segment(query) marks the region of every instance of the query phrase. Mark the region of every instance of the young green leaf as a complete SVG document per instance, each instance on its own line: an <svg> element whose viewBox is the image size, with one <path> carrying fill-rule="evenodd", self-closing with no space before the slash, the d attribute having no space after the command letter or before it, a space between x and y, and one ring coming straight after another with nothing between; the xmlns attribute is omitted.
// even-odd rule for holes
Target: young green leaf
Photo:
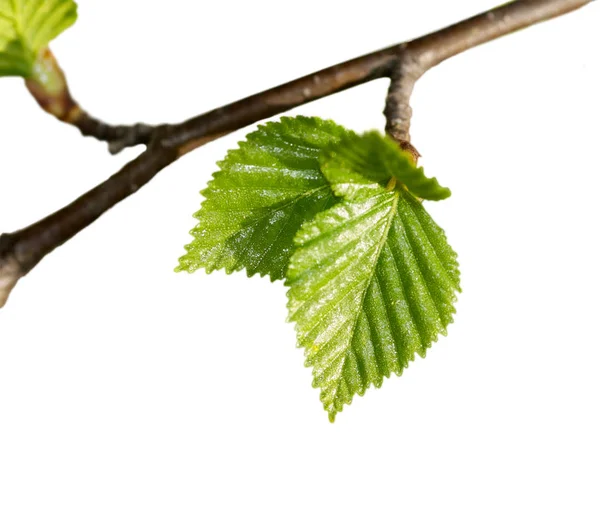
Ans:
<svg viewBox="0 0 600 524"><path fill-rule="evenodd" d="M284 118L279 122L270 122L248 135L245 142L241 142L238 149L230 151L224 160L219 163L220 170L202 193L205 198L200 210L195 216L200 221L190 233L195 237L193 242L186 246L187 252L180 260L178 271L185 270L192 272L203 267L208 272L224 268L228 273L246 268L249 276L258 273L262 275L269 274L272 280L284 278L289 259L294 248L294 236L304 221L312 219L317 213L333 205L336 201L329 184L320 171L319 156L324 148L354 134L330 121L306 117Z"/></svg>
<svg viewBox="0 0 600 524"><path fill-rule="evenodd" d="M416 198L404 189L391 191L372 185L353 200L344 200L303 226L296 237L298 248L290 262L287 279L290 317L296 324L299 345L305 348L306 366L313 366L314 386L321 388L321 399L332 422L345 403L349 404L356 393L362 396L371 383L380 388L384 377L389 377L392 372L399 375L417 353L424 357L427 349L440 333L444 334L454 312L455 293L459 290L459 271L455 253L448 244L444 233L433 221Z"/></svg>
<svg viewBox="0 0 600 524"><path fill-rule="evenodd" d="M426 177L422 168L418 168L413 164L411 155L401 150L393 140L372 130L360 136L355 135L347 138L341 142L326 149L321 156L321 170L334 188L335 193L350 198L360 197L361 192L369 191L369 184L387 185L391 182L403 185L414 195L423 199L440 200L450 197L451 193L449 189L441 186L436 179Z"/></svg>
<svg viewBox="0 0 600 524"><path fill-rule="evenodd" d="M0 0L0 76L21 76L29 79L34 73L34 65L39 53L51 41L75 22L77 17L77 4L71 0Z"/></svg>

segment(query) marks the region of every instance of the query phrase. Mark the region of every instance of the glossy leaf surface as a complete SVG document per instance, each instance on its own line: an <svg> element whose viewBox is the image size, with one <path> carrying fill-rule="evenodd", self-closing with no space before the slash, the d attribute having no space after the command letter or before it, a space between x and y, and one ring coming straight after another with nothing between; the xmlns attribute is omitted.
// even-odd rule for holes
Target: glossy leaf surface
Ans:
<svg viewBox="0 0 600 524"><path fill-rule="evenodd" d="M293 239L303 222L337 202L328 182L322 175L319 164L319 157L324 148L353 134L330 121L306 117L284 118L279 122L269 122L251 134L219 164L220 168L202 194L205 198L200 210L195 216L199 222L191 232L194 237L177 269L191 272L204 267L208 273L218 268L230 272L245 269L249 275L270 275L272 280L283 278L294 246Z"/></svg>
<svg viewBox="0 0 600 524"><path fill-rule="evenodd" d="M444 335L455 311L453 304L459 287L459 273L456 254L448 244L444 232L434 222L418 200L403 188L386 189L378 183L379 172L363 177L361 186L360 175L349 171L346 178L336 171L335 187L346 199L302 227L296 238L298 248L291 260L287 278L290 318L296 325L299 344L305 349L306 365L313 367L314 386L321 389L321 400L332 421L345 404L349 404L355 394L362 395L370 385L381 386L383 379L393 373L400 374L416 354L423 356L440 333Z"/></svg>

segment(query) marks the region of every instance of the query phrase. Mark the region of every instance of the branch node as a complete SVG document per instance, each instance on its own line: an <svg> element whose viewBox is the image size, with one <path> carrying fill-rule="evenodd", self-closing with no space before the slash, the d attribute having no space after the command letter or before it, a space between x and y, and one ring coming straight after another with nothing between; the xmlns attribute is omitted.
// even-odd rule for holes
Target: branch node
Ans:
<svg viewBox="0 0 600 524"><path fill-rule="evenodd" d="M111 154L115 155L121 152L125 149L137 145L147 145L151 142L153 134L156 128L147 124L139 123L131 126L120 126L116 128L116 134L121 136L108 142L108 147Z"/></svg>

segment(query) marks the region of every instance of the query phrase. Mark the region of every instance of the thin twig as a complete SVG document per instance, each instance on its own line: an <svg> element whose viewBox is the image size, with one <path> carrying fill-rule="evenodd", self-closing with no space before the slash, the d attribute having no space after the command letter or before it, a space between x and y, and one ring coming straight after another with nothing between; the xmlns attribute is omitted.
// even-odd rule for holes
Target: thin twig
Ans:
<svg viewBox="0 0 600 524"><path fill-rule="evenodd" d="M25 81L25 85L40 107L45 111L61 121L70 124L79 129L83 136L89 136L108 143L111 154L116 154L128 147L136 145L148 145L152 139L156 128L145 124L125 125L111 125L94 118L85 111L81 107L71 95L64 72L53 54L49 48L45 48L39 54L34 65L34 75Z"/></svg>
<svg viewBox="0 0 600 524"><path fill-rule="evenodd" d="M141 123L130 125L109 125L91 116L85 112L81 112L75 120L71 123L79 129L83 136L89 136L108 143L109 152L112 154L117 154L129 147L137 145L148 145L152 140L156 127Z"/></svg>
<svg viewBox="0 0 600 524"><path fill-rule="evenodd" d="M214 110L177 125L139 128L137 133L117 132L110 126L104 128L90 117L84 127L86 133L119 145L115 149L138 143L149 143L148 149L113 176L59 211L20 231L0 236L0 308L17 281L49 253L81 231L109 209L148 182L161 170L189 151L238 129L309 102L379 78L387 77L392 79L386 106L387 129L404 147L409 147L410 97L415 81L428 70L448 58L483 43L584 6L593 0L518 0L410 42L397 45L331 67ZM69 118L70 123L78 122L77 118Z"/></svg>
<svg viewBox="0 0 600 524"><path fill-rule="evenodd" d="M398 64L392 73L390 85L386 99L384 114L386 118L386 132L399 144L401 148L411 153L415 162L417 162L420 155L411 142L410 131L410 125L412 114L412 109L410 103L411 96L416 82L422 73L418 64L412 61L406 60Z"/></svg>

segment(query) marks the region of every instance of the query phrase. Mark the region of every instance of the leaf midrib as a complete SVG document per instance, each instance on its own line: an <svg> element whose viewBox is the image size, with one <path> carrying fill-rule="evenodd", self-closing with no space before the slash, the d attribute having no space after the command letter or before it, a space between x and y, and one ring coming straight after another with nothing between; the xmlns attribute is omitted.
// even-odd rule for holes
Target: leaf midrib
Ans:
<svg viewBox="0 0 600 524"><path fill-rule="evenodd" d="M373 280L381 252L387 241L393 219L397 211L398 201L400 196L399 192L395 191L394 192L393 200L385 230L377 247L377 251L367 283L361 297L360 298L359 307L351 329L347 349L344 353L340 373L340 377L345 380L343 376L344 368L348 355L348 351L351 351L355 333L359 318L362 311L365 298L368 290ZM334 402L337 397L340 380L336 381L335 391L332 402ZM332 406L335 410L335 405Z"/></svg>

